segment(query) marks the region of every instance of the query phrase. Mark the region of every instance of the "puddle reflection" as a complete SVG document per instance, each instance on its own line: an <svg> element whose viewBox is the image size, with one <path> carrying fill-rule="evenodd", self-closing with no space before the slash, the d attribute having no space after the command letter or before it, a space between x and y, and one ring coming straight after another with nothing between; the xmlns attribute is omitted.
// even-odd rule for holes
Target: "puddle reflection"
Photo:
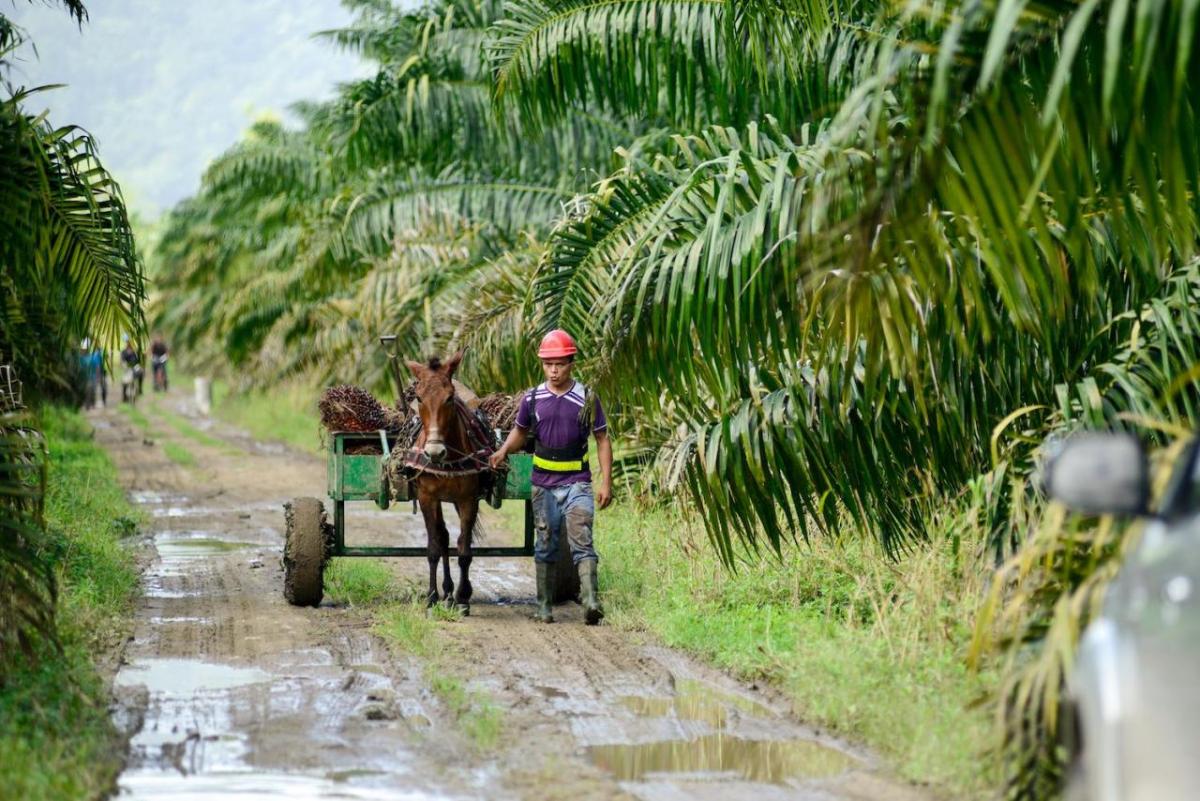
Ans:
<svg viewBox="0 0 1200 801"><path fill-rule="evenodd" d="M256 668L244 668L187 659L141 659L124 666L117 674L115 682L118 686L145 685L150 692L168 695L192 695L202 691L223 690L271 680L271 674Z"/></svg>
<svg viewBox="0 0 1200 801"><path fill-rule="evenodd" d="M790 779L808 779L834 776L848 770L854 763L852 757L809 740L751 740L720 733L685 741L676 740L628 745L603 745L589 747L589 753L595 764L624 781L640 780L651 774L715 774L763 783L784 784Z"/></svg>
<svg viewBox="0 0 1200 801"><path fill-rule="evenodd" d="M705 682L689 679L678 679L675 684L676 694L668 697L627 696L620 699L620 704L641 717L673 717L704 722L716 729L724 729L728 722L731 709L756 717L773 718L776 714L766 707L749 699L722 691Z"/></svg>
<svg viewBox="0 0 1200 801"><path fill-rule="evenodd" d="M165 559L178 558L192 558L216 555L260 546L256 543L231 541L212 538L197 537L182 539L168 539L160 537L156 539L155 544L160 556Z"/></svg>
<svg viewBox="0 0 1200 801"><path fill-rule="evenodd" d="M675 685L675 695L667 697L626 696L620 700L621 705L640 717L669 718L702 722L716 731L691 739L673 739L646 743L598 745L588 749L594 763L625 781L639 780L651 774L700 774L715 778L730 778L783 785L792 779L822 778L840 774L856 764L854 758L811 740L797 739L751 739L727 733L734 716L771 719L777 717L772 710L750 699L723 691L705 682L689 679L677 679Z"/></svg>

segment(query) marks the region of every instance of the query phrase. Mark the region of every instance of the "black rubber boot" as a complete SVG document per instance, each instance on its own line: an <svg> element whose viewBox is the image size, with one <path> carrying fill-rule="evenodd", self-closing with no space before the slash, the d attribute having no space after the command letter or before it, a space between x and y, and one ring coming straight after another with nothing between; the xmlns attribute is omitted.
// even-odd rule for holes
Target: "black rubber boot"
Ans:
<svg viewBox="0 0 1200 801"><path fill-rule="evenodd" d="M534 619L544 623L550 623L554 621L551 604L554 575L554 564L550 563L536 562L536 576L537 608Z"/></svg>
<svg viewBox="0 0 1200 801"><path fill-rule="evenodd" d="M605 615L598 598L597 559L588 559L580 562L578 567L581 589L582 602L585 608L585 621L587 625L597 625Z"/></svg>

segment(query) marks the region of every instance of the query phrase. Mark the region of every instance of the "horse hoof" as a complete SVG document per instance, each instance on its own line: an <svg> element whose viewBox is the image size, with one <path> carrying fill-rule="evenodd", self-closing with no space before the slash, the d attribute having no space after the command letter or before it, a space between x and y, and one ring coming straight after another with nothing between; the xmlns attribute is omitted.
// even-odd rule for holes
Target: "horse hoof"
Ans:
<svg viewBox="0 0 1200 801"><path fill-rule="evenodd" d="M439 599L437 593L429 593L427 596L427 609L431 608L437 604Z"/></svg>
<svg viewBox="0 0 1200 801"><path fill-rule="evenodd" d="M459 603L459 609L463 617L467 617L470 616L470 603Z"/></svg>

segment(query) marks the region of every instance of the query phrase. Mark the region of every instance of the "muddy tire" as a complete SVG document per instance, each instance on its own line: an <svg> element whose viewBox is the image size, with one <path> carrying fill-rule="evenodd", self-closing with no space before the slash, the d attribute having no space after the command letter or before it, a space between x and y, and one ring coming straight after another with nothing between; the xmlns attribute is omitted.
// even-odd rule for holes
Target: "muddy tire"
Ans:
<svg viewBox="0 0 1200 801"><path fill-rule="evenodd" d="M285 505L286 530L283 556L284 578L284 597L291 605L317 607L323 596L323 571L327 557L327 533L328 524L323 504L316 498L302 496Z"/></svg>
<svg viewBox="0 0 1200 801"><path fill-rule="evenodd" d="M559 548L558 559L554 573L554 580L552 590L552 601L557 604L579 600L580 592L580 584L577 570L575 566L566 534L563 532L559 539Z"/></svg>

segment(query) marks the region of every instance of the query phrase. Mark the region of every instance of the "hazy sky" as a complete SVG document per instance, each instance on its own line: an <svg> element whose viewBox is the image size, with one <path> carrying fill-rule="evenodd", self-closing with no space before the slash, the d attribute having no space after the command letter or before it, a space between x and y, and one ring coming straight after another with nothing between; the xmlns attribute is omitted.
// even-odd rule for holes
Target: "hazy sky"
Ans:
<svg viewBox="0 0 1200 801"><path fill-rule="evenodd" d="M310 36L316 31L341 26L351 17L335 0L86 0L90 18L80 31L60 5L47 6L40 0L0 0L0 11L24 29L38 52L25 45L10 80L20 87L64 82L68 86L39 94L27 101L27 112L49 111L52 124L77 123L97 139L102 162L117 177L132 208L152 217L196 190L201 172L208 161L232 144L256 116L268 111L286 117L287 106L295 100L328 98L338 82L369 74L370 68L356 57Z"/></svg>

